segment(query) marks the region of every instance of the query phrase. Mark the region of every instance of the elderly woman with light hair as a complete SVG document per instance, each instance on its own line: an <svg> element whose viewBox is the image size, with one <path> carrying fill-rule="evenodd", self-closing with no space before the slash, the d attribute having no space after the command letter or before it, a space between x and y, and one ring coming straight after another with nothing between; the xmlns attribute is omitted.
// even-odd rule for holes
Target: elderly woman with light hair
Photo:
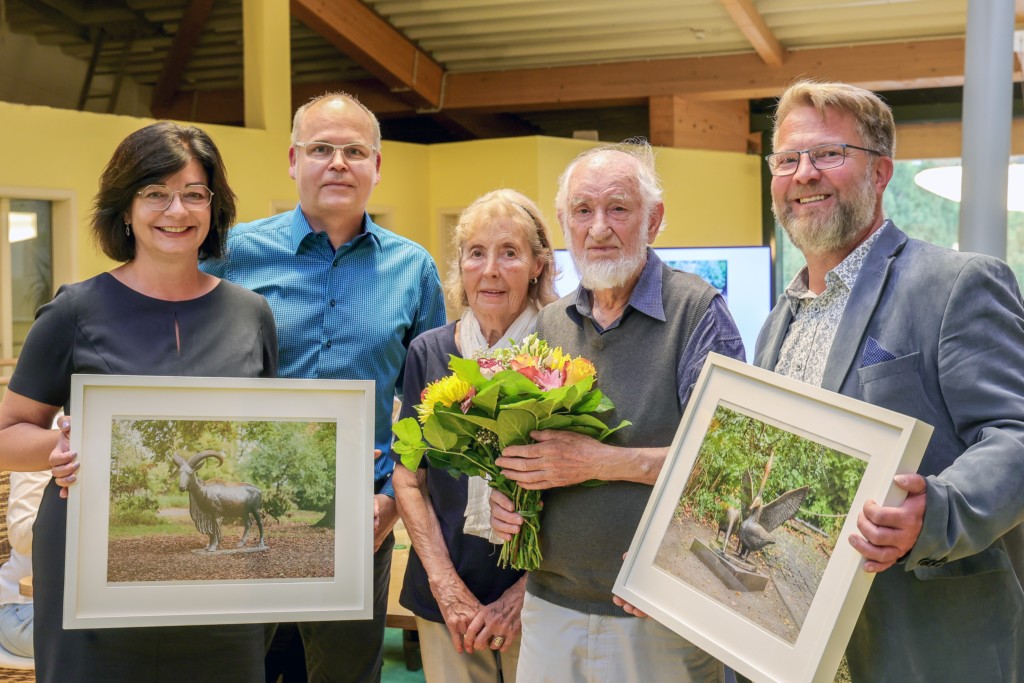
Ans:
<svg viewBox="0 0 1024 683"><path fill-rule="evenodd" d="M524 572L499 568L488 519L488 487L480 477L454 479L446 472L431 468L425 460L416 473L398 465L393 476L398 505L413 544L400 601L416 615L426 680L450 683L514 682L519 648L520 614L525 588ZM555 300L553 256L546 226L535 203L515 190L502 189L481 196L462 213L453 238L454 254L445 288L451 302L464 310L459 320L421 335L411 343L405 367L403 417L416 415L414 406L425 386L448 374L449 356L472 357L518 342L533 331L540 307Z"/></svg>

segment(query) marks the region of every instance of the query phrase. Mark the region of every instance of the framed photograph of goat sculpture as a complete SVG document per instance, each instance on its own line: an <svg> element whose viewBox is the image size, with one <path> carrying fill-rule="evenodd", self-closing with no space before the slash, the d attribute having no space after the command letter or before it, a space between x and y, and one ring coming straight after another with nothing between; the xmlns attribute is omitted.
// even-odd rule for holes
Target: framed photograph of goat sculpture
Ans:
<svg viewBox="0 0 1024 683"><path fill-rule="evenodd" d="M64 613L64 628L94 628L359 619L372 617L374 386L373 381L73 375L71 445L82 463L77 482L69 488Z"/></svg>
<svg viewBox="0 0 1024 683"><path fill-rule="evenodd" d="M847 538L856 531L857 514L869 499L896 506L906 495L892 483L896 474L917 471L933 428L917 420L715 354L710 355L699 377L614 588L615 593L752 680L785 683L832 682L872 580Z"/></svg>

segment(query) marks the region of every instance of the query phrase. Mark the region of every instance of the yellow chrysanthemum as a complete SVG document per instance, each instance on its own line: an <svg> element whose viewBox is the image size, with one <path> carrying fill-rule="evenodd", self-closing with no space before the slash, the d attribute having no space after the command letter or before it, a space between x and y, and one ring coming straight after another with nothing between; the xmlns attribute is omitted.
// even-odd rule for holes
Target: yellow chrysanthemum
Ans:
<svg viewBox="0 0 1024 683"><path fill-rule="evenodd" d="M428 385L421 393L421 402L416 407L420 423L425 423L428 417L433 414L435 404L440 403L446 407L461 403L469 394L471 385L454 375L449 375Z"/></svg>
<svg viewBox="0 0 1024 683"><path fill-rule="evenodd" d="M586 378L596 375L596 369L592 362L585 358L577 357L571 361L569 366L566 380L567 384L574 384Z"/></svg>

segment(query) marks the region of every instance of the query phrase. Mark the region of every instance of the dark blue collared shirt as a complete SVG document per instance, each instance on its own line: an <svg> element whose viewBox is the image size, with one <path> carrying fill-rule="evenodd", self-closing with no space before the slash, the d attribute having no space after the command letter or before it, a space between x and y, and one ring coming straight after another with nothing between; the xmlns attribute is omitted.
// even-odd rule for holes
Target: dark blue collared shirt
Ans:
<svg viewBox="0 0 1024 683"><path fill-rule="evenodd" d="M376 490L393 496L390 478L394 462L388 457L393 400L400 386L407 349L416 335L445 323L443 294L435 264L424 247L380 227L364 214L363 229L354 239L334 250L326 233L312 231L299 206L294 211L236 226L229 233L227 257L203 262L200 267L206 272L237 283L266 297L278 326L279 377L299 378L366 379L375 380L375 445L384 455L375 461Z"/></svg>
<svg viewBox="0 0 1024 683"><path fill-rule="evenodd" d="M719 293L711 301L706 312L692 334L677 364L677 388L681 406L685 406L709 352L715 352L745 362L744 349L740 333L727 308L724 298ZM603 329L593 317L590 292L581 286L577 289L575 306L567 309L570 316L580 325L585 317L601 333L617 327L625 317L637 312L661 321L666 321L662 293L662 261L652 249L647 249L647 262L631 295L622 316Z"/></svg>

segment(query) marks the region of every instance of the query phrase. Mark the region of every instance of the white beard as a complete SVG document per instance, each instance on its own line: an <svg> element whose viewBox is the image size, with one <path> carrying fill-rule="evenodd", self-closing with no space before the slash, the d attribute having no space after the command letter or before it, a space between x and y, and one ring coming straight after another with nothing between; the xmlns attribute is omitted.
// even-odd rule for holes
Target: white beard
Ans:
<svg viewBox="0 0 1024 683"><path fill-rule="evenodd" d="M579 254L574 250L570 249L574 264L579 275L582 286L590 291L616 288L625 284L639 273L645 265L647 254L646 245L642 238L638 238L635 245L627 245L622 258L615 260L601 260L594 262L587 261L586 254Z"/></svg>
<svg viewBox="0 0 1024 683"><path fill-rule="evenodd" d="M773 200L773 213L795 246L805 254L825 254L843 250L854 244L866 228L873 222L875 215L876 198L874 190L872 165L869 165L864 179L851 194L838 196L836 210L825 216L812 214L797 216L789 202Z"/></svg>

